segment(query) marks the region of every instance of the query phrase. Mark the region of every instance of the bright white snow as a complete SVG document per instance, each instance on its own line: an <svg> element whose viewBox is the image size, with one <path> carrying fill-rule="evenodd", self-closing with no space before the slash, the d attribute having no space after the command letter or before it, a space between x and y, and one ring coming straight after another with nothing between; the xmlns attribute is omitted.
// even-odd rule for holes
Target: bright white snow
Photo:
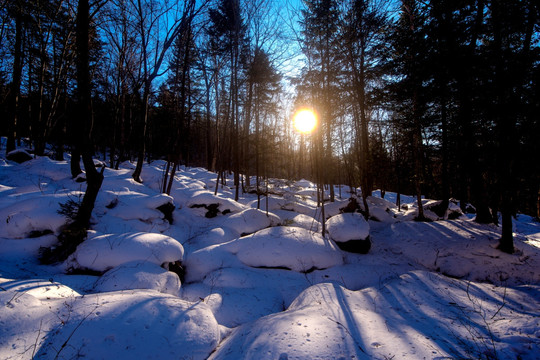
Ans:
<svg viewBox="0 0 540 360"><path fill-rule="evenodd" d="M508 255L495 249L501 228L477 224L467 216L427 223L413 222L417 210L414 197L401 195L402 209L395 206L396 194L388 192L383 200L378 190L367 199L371 217L367 223L360 214L338 214L348 201L347 187L336 187L336 194L344 194L334 203L325 203L325 220L317 206L316 185L306 180L291 182L271 178L269 202L262 195L258 211L256 194L242 194L238 202L234 202L231 179L214 194L216 174L200 168L179 168L169 196L159 193L165 162L155 161L143 167L143 185L132 181L133 163L122 163L119 170L105 169L105 179L93 212L92 231L69 260L59 265L39 265L39 248L53 246L66 217L58 213L63 203L81 201L86 185L70 178L68 161L58 162L42 157L20 164L0 159L0 359L170 359L392 359L447 359L451 358L536 359L540 350L540 223L523 214L514 219L516 254ZM341 251L333 241L369 234L373 243L369 254L361 255ZM178 260L185 269L185 281L166 268ZM172 225L156 207L166 204L174 205ZM321 221L327 220L329 236L321 237ZM218 211L214 219L204 216L212 204Z"/></svg>
<svg viewBox="0 0 540 360"><path fill-rule="evenodd" d="M99 271L105 271L114 267L133 261L144 261L153 263L159 265L170 262L182 261L184 250L182 245L174 239L165 235L153 233L126 233L122 234L110 234L97 236L89 239L80 244L75 252L66 262L72 267Z"/></svg>
<svg viewBox="0 0 540 360"><path fill-rule="evenodd" d="M333 216L326 221L327 226L327 230L331 239L337 242L346 242L352 240L365 240L369 235L370 228L368 223L360 213L344 213Z"/></svg>

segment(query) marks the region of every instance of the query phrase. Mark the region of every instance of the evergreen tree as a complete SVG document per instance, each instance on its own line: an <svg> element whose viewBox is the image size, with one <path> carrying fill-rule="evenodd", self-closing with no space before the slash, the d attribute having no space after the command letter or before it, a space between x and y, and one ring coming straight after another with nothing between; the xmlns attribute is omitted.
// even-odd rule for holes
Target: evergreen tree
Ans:
<svg viewBox="0 0 540 360"><path fill-rule="evenodd" d="M260 170L261 160L260 162L261 134L262 123L267 114L276 113L275 103L275 94L279 88L279 82L280 78L273 67L267 54L262 49L256 48L254 55L247 74L248 86L251 90L251 96L252 111L255 121L255 137L254 141L255 153L255 164L256 190L258 198L257 208L260 208L260 197L261 193L260 182L261 168Z"/></svg>
<svg viewBox="0 0 540 360"><path fill-rule="evenodd" d="M384 30L387 24L382 4L367 0L352 0L348 5L348 9L343 26L343 40L349 81L351 85L353 115L355 135L355 140L361 173L361 184L365 215L369 218L369 209L366 198L371 195L373 187L373 167L369 141L368 125L370 112L375 106L370 98L370 91L374 86L374 82L381 76L377 72L377 65L381 60L381 53L379 49L383 40Z"/></svg>
<svg viewBox="0 0 540 360"><path fill-rule="evenodd" d="M240 86L241 54L243 47L245 31L245 26L241 11L239 0L220 0L217 8L210 9L210 14L211 25L209 32L212 37L219 40L214 40L214 44L218 45L217 49L222 56L227 56L229 61L229 74L230 78L229 85L230 98L229 107L229 113L233 123L232 149L234 161L233 164L235 190L235 200L239 199L240 173L240 147L239 143L240 127Z"/></svg>
<svg viewBox="0 0 540 360"><path fill-rule="evenodd" d="M331 160L333 155L332 138L333 127L337 113L340 89L339 82L342 70L342 66L340 25L340 14L339 7L341 3L337 0L305 0L301 23L303 37L302 50L307 59L307 65L304 70L303 77L304 85L299 89L306 91L318 113L319 121L319 127L317 131L318 143L320 155L324 161L322 166L325 170L324 175L320 174L319 183L329 184L331 201L334 201L334 188L329 175L333 173Z"/></svg>
<svg viewBox="0 0 540 360"><path fill-rule="evenodd" d="M425 76L424 67L426 63L425 16L425 9L415 0L402 0L399 17L396 23L390 40L392 48L392 53L390 65L393 69L392 80L389 90L392 96L392 107L399 118L398 129L405 137L403 146L409 147L410 161L413 165L412 176L414 180L414 191L417 197L418 209L417 220L424 220L423 208L421 199L424 169L424 156L423 133L427 103L425 87Z"/></svg>

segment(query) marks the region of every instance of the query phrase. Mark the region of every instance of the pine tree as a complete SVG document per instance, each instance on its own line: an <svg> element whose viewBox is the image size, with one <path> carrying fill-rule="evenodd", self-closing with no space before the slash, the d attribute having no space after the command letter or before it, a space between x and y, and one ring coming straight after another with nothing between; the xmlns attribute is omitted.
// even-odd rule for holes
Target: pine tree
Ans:
<svg viewBox="0 0 540 360"><path fill-rule="evenodd" d="M425 18L425 11L416 0L402 0L400 14L390 40L392 47L391 66L395 72L393 76L395 80L391 84L389 90L393 98L393 106L399 119L398 125L406 140L406 146L410 146L411 156L410 160L413 165L414 192L416 193L418 208L417 220L425 220L421 200L424 169L424 155L423 132L427 102L425 98L427 94L424 88L424 67L426 63Z"/></svg>
<svg viewBox="0 0 540 360"><path fill-rule="evenodd" d="M352 0L348 5L348 9L343 26L343 40L347 67L349 71L348 76L352 84L351 88L352 96L351 106L355 109L353 113L356 146L359 159L358 163L361 170L361 182L362 194L365 212L365 216L369 218L369 208L366 198L371 195L373 187L373 171L372 156L370 148L368 131L369 115L374 106L369 97L370 88L374 87L373 83L381 75L376 73L376 64L380 62L382 54L378 50L383 39L383 31L387 24L381 3L367 0Z"/></svg>
<svg viewBox="0 0 540 360"><path fill-rule="evenodd" d="M321 160L321 165L325 170L323 175L319 173L319 182L321 186L325 183L330 186L330 200L334 201L334 189L330 175L334 173L332 166L333 147L332 142L332 133L335 120L340 90L339 82L342 66L340 25L340 14L339 7L341 3L337 0L305 0L301 23L303 37L302 50L307 59L307 66L304 70L304 83L302 87L307 91L308 95L312 100L312 104L318 113L319 121L319 127L316 133Z"/></svg>
<svg viewBox="0 0 540 360"><path fill-rule="evenodd" d="M247 74L248 87L251 89L251 106L253 109L251 112L255 119L255 137L254 141L255 153L255 164L256 190L258 198L257 208L260 209L260 201L261 189L260 185L261 167L260 155L261 139L261 128L265 115L276 112L273 96L279 88L279 82L280 78L271 63L267 53L261 49L256 48L254 55Z"/></svg>
<svg viewBox="0 0 540 360"><path fill-rule="evenodd" d="M233 124L232 148L234 161L233 164L235 190L235 200L239 200L240 173L240 146L239 142L240 130L240 101L239 97L240 91L240 64L245 32L245 25L242 16L240 4L239 0L221 0L216 9L210 9L210 14L211 26L209 30L210 35L215 39L221 39L221 45L217 49L222 56L227 56L229 61L229 68L230 82L229 80L230 104L229 111Z"/></svg>

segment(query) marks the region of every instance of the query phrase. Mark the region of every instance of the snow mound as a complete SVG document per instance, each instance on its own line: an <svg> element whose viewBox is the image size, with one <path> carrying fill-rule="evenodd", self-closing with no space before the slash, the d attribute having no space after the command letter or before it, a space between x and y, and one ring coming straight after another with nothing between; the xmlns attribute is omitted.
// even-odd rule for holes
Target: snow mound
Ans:
<svg viewBox="0 0 540 360"><path fill-rule="evenodd" d="M284 210L292 211L312 217L315 217L318 213L318 208L316 207L316 203L307 199L303 199L296 196L292 198L287 200L285 204L282 208Z"/></svg>
<svg viewBox="0 0 540 360"><path fill-rule="evenodd" d="M168 271L153 263L144 261L135 261L118 266L108 271L99 278L95 285L94 290L98 292L106 292L122 290L141 289L148 289L155 290L162 293L167 293L173 295L178 295L181 283L179 277L175 273Z"/></svg>
<svg viewBox="0 0 540 360"><path fill-rule="evenodd" d="M303 179L296 181L293 185L293 186L305 188L315 188L316 186L315 184L310 181L305 179Z"/></svg>
<svg viewBox="0 0 540 360"><path fill-rule="evenodd" d="M48 280L37 279L17 280L4 279L0 278L0 285L3 291L10 292L14 295L25 294L30 295L38 300L60 299L71 298L75 296L81 296L78 292L58 282L53 281L52 279ZM5 303L8 306L13 305L13 301ZM36 305L40 303L35 300Z"/></svg>
<svg viewBox="0 0 540 360"><path fill-rule="evenodd" d="M54 233L58 233L60 228L66 223L66 217L57 213L60 208L59 202L68 200L68 195L40 195L27 197L26 199L12 203L5 207L0 209L0 233L3 237L10 238L25 238L33 231L41 231L48 230Z"/></svg>
<svg viewBox="0 0 540 360"><path fill-rule="evenodd" d="M260 209L263 210L267 210L266 205L268 200L268 209L269 211L273 211L282 209L285 205L286 204L286 200L284 198L275 196L269 196L268 198L265 197L261 197L260 202ZM248 205L253 208L256 208L257 206L258 201L256 200L252 200Z"/></svg>
<svg viewBox="0 0 540 360"><path fill-rule="evenodd" d="M189 354L189 359L206 359L215 348L220 340L220 329L209 307L201 302L193 303L182 300L176 297L147 290L93 294L56 299L52 298L40 299L28 293L10 290L0 292L0 308L2 308L2 325L0 329L0 358L21 359L34 358L38 359L73 358L107 359L121 354L121 358L146 359L154 358L161 359L184 358Z"/></svg>
<svg viewBox="0 0 540 360"><path fill-rule="evenodd" d="M341 209L343 209L348 204L348 200L344 201L339 201L337 200L333 202L325 203L324 208L325 206L325 215L326 219L332 217L341 213Z"/></svg>
<svg viewBox="0 0 540 360"><path fill-rule="evenodd" d="M227 359L254 358L263 353L266 358L281 359L340 359L344 358L375 359L390 358L398 355L404 358L481 358L489 354L497 354L499 358L515 358L532 359L536 356L532 348L539 349L536 338L540 333L537 323L522 311L536 311L540 305L535 295L539 289L525 287L514 290L506 290L488 285L454 280L437 274L417 271L405 274L381 288L376 287L355 291L348 290L336 283L324 283L313 286L301 293L285 312L270 315L236 329L220 346L210 359ZM518 300L524 297L531 301L524 304ZM451 327L448 323L449 317L454 320ZM524 326L516 326L514 321Z"/></svg>
<svg viewBox="0 0 540 360"><path fill-rule="evenodd" d="M128 191L115 192L107 191L105 192L103 201L106 203L105 207L110 208L108 214L124 220L140 220L144 222L150 222L159 219L163 219L164 215L161 211L157 210L158 207L168 204L173 204L173 198L165 194L159 194L151 196L144 194L127 190Z"/></svg>
<svg viewBox="0 0 540 360"><path fill-rule="evenodd" d="M167 262L181 261L183 258L184 250L182 245L174 239L166 235L151 233L126 233L122 234L111 234L103 235L88 239L78 246L77 250L68 260L68 264L75 268L81 268L99 271L105 271L110 269L132 261L145 261L160 265Z"/></svg>
<svg viewBox="0 0 540 360"><path fill-rule="evenodd" d="M352 240L365 240L369 235L370 228L368 223L360 213L344 213L332 217L327 220L327 230L333 241L340 242L346 242Z"/></svg>
<svg viewBox="0 0 540 360"><path fill-rule="evenodd" d="M37 157L21 165L29 174L40 177L45 180L47 178L53 181L59 181L67 178L71 178L71 173L67 161L56 161L52 160L46 156L41 157Z"/></svg>
<svg viewBox="0 0 540 360"><path fill-rule="evenodd" d="M29 152L24 149L15 149L6 154L6 159L20 164L33 159L33 157Z"/></svg>
<svg viewBox="0 0 540 360"><path fill-rule="evenodd" d="M268 216L265 211L254 209L248 209L231 215L223 220L224 225L231 228L241 234L250 234L273 225L276 225L280 223L280 218L272 213L268 213Z"/></svg>
<svg viewBox="0 0 540 360"><path fill-rule="evenodd" d="M202 181L192 178L187 177L183 175L176 175L175 178L174 184L171 190L171 195L174 199L175 203L180 207L184 207L186 203L191 197L195 193L203 190L207 187Z"/></svg>
<svg viewBox="0 0 540 360"><path fill-rule="evenodd" d="M219 212L226 213L230 212L232 213L239 212L246 209L246 207L231 199L218 196L211 192L203 190L195 193L185 204L188 207L206 206L207 207L211 205L217 204Z"/></svg>
<svg viewBox="0 0 540 360"><path fill-rule="evenodd" d="M258 268L283 268L299 272L307 272L317 269L324 269L343 264L342 254L334 242L324 239L320 234L297 227L286 227L281 226L264 229L250 235L236 239L226 243L212 246L194 252L185 260L186 278L190 282L203 279L208 274L218 269L247 266Z"/></svg>
<svg viewBox="0 0 540 360"><path fill-rule="evenodd" d="M453 221L421 222L399 222L391 225L391 232L386 235L391 241L386 240L388 245L392 246L392 251L408 262L420 265L426 269L453 277L508 286L526 284L540 284L540 275L537 270L540 266L540 253L538 249L524 242L516 241L515 245L517 250L514 254L506 254L496 249L501 229L493 225L485 225L477 224L471 220L455 220ZM453 234L450 236L441 236L441 234Z"/></svg>
<svg viewBox="0 0 540 360"><path fill-rule="evenodd" d="M385 209L383 210L389 209L393 209L397 210L397 206L393 203L385 199L378 197L372 196L368 196L366 200L367 200L369 207L373 206L381 208ZM361 199L359 202L362 203Z"/></svg>
<svg viewBox="0 0 540 360"><path fill-rule="evenodd" d="M320 222L313 218L313 217L302 214L298 214L290 219L290 225L299 227L312 231L317 232L321 229L321 225Z"/></svg>
<svg viewBox="0 0 540 360"><path fill-rule="evenodd" d="M332 242L325 239L319 234L297 227L275 227L262 230L256 233L236 240L236 255L241 262L252 267L262 267L277 268L281 267L300 272L306 272L315 269L323 269L342 264L343 261L341 253L337 247Z"/></svg>
<svg viewBox="0 0 540 360"><path fill-rule="evenodd" d="M193 251L208 247L214 245L225 243L240 237L240 233L227 226L220 227L216 227L204 232L201 234L194 237L187 242L189 243L184 243L184 246L189 245L191 251Z"/></svg>
<svg viewBox="0 0 540 360"><path fill-rule="evenodd" d="M386 209L381 207L373 206L369 208L369 215L371 220L373 220L385 223L391 223L389 224L396 222L396 220L393 215L393 214L390 209Z"/></svg>

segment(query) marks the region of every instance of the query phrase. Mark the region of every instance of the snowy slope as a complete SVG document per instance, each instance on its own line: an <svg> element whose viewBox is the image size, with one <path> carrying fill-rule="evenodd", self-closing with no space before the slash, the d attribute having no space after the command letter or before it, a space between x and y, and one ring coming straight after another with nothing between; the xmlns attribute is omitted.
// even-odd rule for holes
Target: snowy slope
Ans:
<svg viewBox="0 0 540 360"><path fill-rule="evenodd" d="M62 204L80 202L86 186L69 178L69 163L37 158L20 165L0 159L0 359L68 359L82 357L89 359L304 359L444 359L448 358L537 359L540 352L540 224L524 214L514 219L517 252L510 256L495 249L501 228L477 224L468 217L427 223L412 222L416 207L413 197L400 197L408 210L400 210L394 205L395 193L368 198L371 213L380 221L340 226L343 217L334 217L347 202L346 197L326 206L326 216L335 239L357 239L369 234L373 244L368 254L362 255L340 251L330 236L320 235L322 221L316 201L314 184L304 179L295 183L274 179L271 184L275 193L267 203L262 196L259 211L255 195L245 194L235 203L230 188L220 186L214 196L215 174L200 168L180 168L169 196L158 193L165 162L157 161L144 165L141 185L131 179L132 164L124 163L119 170L105 169L105 179L93 213L93 229L68 262L49 266L38 264L39 248L52 246L67 219L59 213ZM174 204L172 224L157 207L165 204ZM179 260L185 269L185 280L167 269ZM212 219L205 216L212 205L218 210Z"/></svg>

